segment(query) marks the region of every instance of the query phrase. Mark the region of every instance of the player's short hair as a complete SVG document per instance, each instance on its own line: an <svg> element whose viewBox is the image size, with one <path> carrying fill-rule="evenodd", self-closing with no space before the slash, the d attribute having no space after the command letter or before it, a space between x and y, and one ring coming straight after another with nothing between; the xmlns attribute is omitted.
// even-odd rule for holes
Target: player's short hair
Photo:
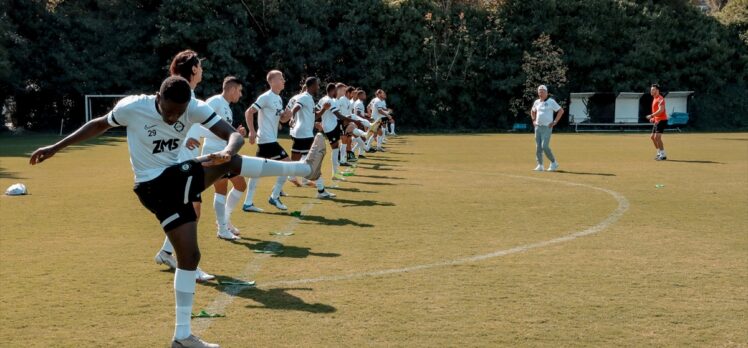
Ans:
<svg viewBox="0 0 748 348"><path fill-rule="evenodd" d="M326 90L329 94L329 92L334 90L336 89L336 85L333 83L329 83L326 88Z"/></svg>
<svg viewBox="0 0 748 348"><path fill-rule="evenodd" d="M225 90L233 85L236 86L242 86L242 82L241 81L238 77L234 76L228 76L224 78L222 86L223 90Z"/></svg>
<svg viewBox="0 0 748 348"><path fill-rule="evenodd" d="M350 93L355 91L356 89L354 87L350 86L346 89L347 94L348 93Z"/></svg>
<svg viewBox="0 0 748 348"><path fill-rule="evenodd" d="M337 88L342 88L347 87L344 83L340 82L339 82L334 86Z"/></svg>
<svg viewBox="0 0 748 348"><path fill-rule="evenodd" d="M266 76L266 80L268 83L272 80L271 79L277 76L282 76L282 72L278 70L270 70Z"/></svg>
<svg viewBox="0 0 748 348"><path fill-rule="evenodd" d="M179 104L183 104L189 102L192 97L192 92L188 81L184 78L180 76L170 76L163 81L160 87L159 93L162 98Z"/></svg>
<svg viewBox="0 0 748 348"><path fill-rule="evenodd" d="M305 80L304 85L304 86L308 88L315 84L319 82L319 79L316 77L309 77Z"/></svg>
<svg viewBox="0 0 748 348"><path fill-rule="evenodd" d="M658 89L656 90L661 90L661 88L659 84L655 83L654 83L650 86L652 87Z"/></svg>
<svg viewBox="0 0 748 348"><path fill-rule="evenodd" d="M192 77L193 73L192 71L193 67L199 66L202 59L200 59L195 51L189 49L180 52L175 55L170 65L169 69L170 75L175 76L181 76L189 81Z"/></svg>
<svg viewBox="0 0 748 348"><path fill-rule="evenodd" d="M356 92L357 95L365 94L365 91L362 89L358 89Z"/></svg>
<svg viewBox="0 0 748 348"><path fill-rule="evenodd" d="M385 92L384 91L383 89L377 89L375 93L377 95L378 95Z"/></svg>

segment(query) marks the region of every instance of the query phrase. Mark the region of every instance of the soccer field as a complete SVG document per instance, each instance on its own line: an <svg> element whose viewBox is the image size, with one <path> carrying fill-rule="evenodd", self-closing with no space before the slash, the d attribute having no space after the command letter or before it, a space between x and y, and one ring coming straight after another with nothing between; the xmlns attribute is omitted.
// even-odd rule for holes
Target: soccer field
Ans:
<svg viewBox="0 0 748 348"><path fill-rule="evenodd" d="M335 190L335 200L317 200L314 189L286 186L286 205L302 217L276 211L266 203L274 179L261 179L255 201L266 213L234 212L233 223L241 229L243 240L231 243L216 238L211 189L206 190L199 229L203 269L223 280L257 280L257 288L223 286L215 282L198 285L193 310L226 315L220 318L195 318L192 323L195 334L226 347L350 347L373 346L433 347L560 346L747 346L748 338L748 134L665 134L668 161L653 161L654 150L646 134L556 134L552 144L562 172L534 172L534 142L531 134L402 136L389 139L389 152L372 154ZM58 138L4 136L0 138L0 188L22 181L31 193L24 197L0 196L0 347L167 346L174 329L173 273L152 261L165 236L155 218L140 204L132 191L133 181L125 138L107 137L65 151L38 166L27 165L29 152ZM270 241L283 244L283 254L255 253ZM253 155L257 147L246 145L241 153ZM325 159L324 173L329 177L329 159ZM291 142L280 140L288 150Z"/></svg>

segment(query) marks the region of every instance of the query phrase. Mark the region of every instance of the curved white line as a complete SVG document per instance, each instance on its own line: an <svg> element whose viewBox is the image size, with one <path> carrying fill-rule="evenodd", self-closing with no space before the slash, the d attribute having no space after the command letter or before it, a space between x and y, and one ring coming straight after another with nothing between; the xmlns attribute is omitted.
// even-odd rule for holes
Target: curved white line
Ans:
<svg viewBox="0 0 748 348"><path fill-rule="evenodd" d="M626 197L615 191L586 184L551 179L496 173L490 173L420 168L418 170L443 171L484 175L496 175L514 178L557 183L572 186L582 187L599 191L609 194L618 202L617 208L605 219L599 223L587 229L549 240L527 244L507 249L498 250L490 253L451 260L413 266L375 271L346 274L294 280L283 280L264 283L257 287L264 288L314 283L328 281L340 281L412 272L439 267L457 265L499 257L531 250L574 240L578 238L598 233L604 230L619 220L629 208L629 203Z"/></svg>

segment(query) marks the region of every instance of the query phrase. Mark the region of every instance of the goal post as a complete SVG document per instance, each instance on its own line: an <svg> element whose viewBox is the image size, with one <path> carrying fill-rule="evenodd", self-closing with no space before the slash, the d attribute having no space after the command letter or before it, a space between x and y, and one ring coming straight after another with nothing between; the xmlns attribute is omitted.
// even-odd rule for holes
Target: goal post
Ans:
<svg viewBox="0 0 748 348"><path fill-rule="evenodd" d="M123 94L88 94L84 96L85 112L85 122L88 122L95 117L102 116L113 108L119 100L127 96Z"/></svg>

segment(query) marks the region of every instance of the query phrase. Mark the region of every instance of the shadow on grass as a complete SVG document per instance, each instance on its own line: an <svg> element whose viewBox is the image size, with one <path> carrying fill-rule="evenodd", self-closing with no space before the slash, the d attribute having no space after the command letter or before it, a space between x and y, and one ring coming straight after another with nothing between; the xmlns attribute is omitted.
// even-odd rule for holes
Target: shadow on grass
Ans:
<svg viewBox="0 0 748 348"><path fill-rule="evenodd" d="M253 252L256 250L262 250L272 244L277 244L281 245L282 253L275 254L271 254L272 257L299 258L305 258L310 256L323 257L338 257L342 255L335 253L322 253L312 252L311 248L303 247L291 246L276 242L275 242L243 237L241 240L231 241L231 243L245 246Z"/></svg>
<svg viewBox="0 0 748 348"><path fill-rule="evenodd" d="M203 284L232 296L251 300L259 303L262 305L247 305L246 308L268 309L281 310L288 310L312 313L333 313L338 310L334 307L326 304L318 303L307 303L301 298L288 293L288 291L314 291L310 288L285 288L261 289L253 287L229 286L225 286L211 282ZM216 280L223 281L243 281L227 276L218 275Z"/></svg>
<svg viewBox="0 0 748 348"><path fill-rule="evenodd" d="M686 163L705 164L724 164L726 163L704 160L675 160L667 159L666 162Z"/></svg>
<svg viewBox="0 0 748 348"><path fill-rule="evenodd" d="M371 178L378 179L397 180L405 180L405 178L399 177L380 176L378 175L355 175L353 176L360 177Z"/></svg>
<svg viewBox="0 0 748 348"><path fill-rule="evenodd" d="M374 191L362 190L358 188L353 188L335 187L330 187L325 189L330 190L331 190L347 192L360 193L378 193L378 191Z"/></svg>
<svg viewBox="0 0 748 348"><path fill-rule="evenodd" d="M383 202L372 200L352 200L337 198L328 199L337 203L342 203L343 207L364 206L362 207L383 206L395 206L395 204L390 202Z"/></svg>
<svg viewBox="0 0 748 348"><path fill-rule="evenodd" d="M719 140L736 141L744 141L748 142L748 138L714 138L714 140Z"/></svg>
<svg viewBox="0 0 748 348"><path fill-rule="evenodd" d="M374 225L363 223L359 223L355 221L345 218L331 219L323 216L307 215L302 215L297 218L304 222L313 222L324 225L335 226L344 226L365 227L367 228L374 227ZM276 212L268 213L267 212L264 214L287 216L292 216L288 213Z"/></svg>
<svg viewBox="0 0 748 348"><path fill-rule="evenodd" d="M30 157L31 153L38 148L53 144L64 137L54 135L2 135L0 138L0 157ZM74 145L62 151L65 152L72 150L84 149L88 147L99 145L116 145L126 141L126 137L108 136L103 136L75 145Z"/></svg>
<svg viewBox="0 0 748 348"><path fill-rule="evenodd" d="M587 175L606 176L616 176L615 174L609 173L596 173L582 172L578 172L562 170L557 170L556 172L560 173L578 175Z"/></svg>
<svg viewBox="0 0 748 348"><path fill-rule="evenodd" d="M7 171L5 168L1 167L0 168L0 178L7 179L25 179L25 177L21 177L17 176L17 173Z"/></svg>

